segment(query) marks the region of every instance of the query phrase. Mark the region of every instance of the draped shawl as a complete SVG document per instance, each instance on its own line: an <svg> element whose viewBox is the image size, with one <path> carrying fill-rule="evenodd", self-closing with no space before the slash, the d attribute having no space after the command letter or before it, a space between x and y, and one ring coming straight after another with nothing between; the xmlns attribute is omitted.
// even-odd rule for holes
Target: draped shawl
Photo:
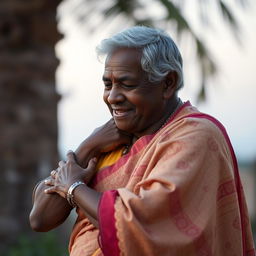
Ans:
<svg viewBox="0 0 256 256"><path fill-rule="evenodd" d="M90 228L88 232L84 231L82 237L94 234L92 239L88 238L87 242L95 247L99 246L95 240L98 235L100 248L95 255L115 256L119 255L134 256L188 256L202 256L223 255L228 256L255 255L250 223L242 186L239 176L237 163L233 149L224 127L214 117L201 113L187 102L173 115L166 125L154 134L141 137L133 146L128 154L121 157L113 164L100 169L91 185L95 190L103 192L99 206L98 215L100 229ZM73 234L73 243L76 238ZM85 226L90 227L89 222Z"/></svg>

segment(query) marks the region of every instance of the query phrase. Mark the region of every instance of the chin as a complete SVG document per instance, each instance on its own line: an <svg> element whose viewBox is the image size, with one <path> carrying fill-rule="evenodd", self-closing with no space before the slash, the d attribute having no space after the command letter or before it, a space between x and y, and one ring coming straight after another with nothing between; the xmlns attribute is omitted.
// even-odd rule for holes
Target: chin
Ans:
<svg viewBox="0 0 256 256"><path fill-rule="evenodd" d="M117 125L116 123L116 125L118 129L123 131L131 133L129 132L131 132L129 128L126 127L128 126L121 125Z"/></svg>
<svg viewBox="0 0 256 256"><path fill-rule="evenodd" d="M121 122L115 121L115 123L118 129L129 133L133 133L132 132L131 126L130 128L128 125L120 123Z"/></svg>

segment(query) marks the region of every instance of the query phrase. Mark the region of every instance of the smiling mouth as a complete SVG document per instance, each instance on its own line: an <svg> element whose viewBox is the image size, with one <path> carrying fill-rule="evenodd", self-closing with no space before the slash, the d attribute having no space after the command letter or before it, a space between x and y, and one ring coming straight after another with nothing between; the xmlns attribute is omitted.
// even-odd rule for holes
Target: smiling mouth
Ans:
<svg viewBox="0 0 256 256"><path fill-rule="evenodd" d="M125 110L117 109L113 109L113 117L118 118L122 118L127 116L132 111L130 110Z"/></svg>

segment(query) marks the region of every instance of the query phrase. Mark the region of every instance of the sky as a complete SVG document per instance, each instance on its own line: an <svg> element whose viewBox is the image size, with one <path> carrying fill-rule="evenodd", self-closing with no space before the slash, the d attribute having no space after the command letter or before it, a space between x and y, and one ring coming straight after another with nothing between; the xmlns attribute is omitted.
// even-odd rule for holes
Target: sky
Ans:
<svg viewBox="0 0 256 256"><path fill-rule="evenodd" d="M256 44L256 1L250 0L250 6L245 11L236 5L232 8L238 18L241 30L239 37L240 44L236 41L227 26L223 26L223 22L213 11L212 18L214 24L207 27L201 26L195 16L199 14L193 10L193 1L188 1L186 8L190 21L198 35L202 36L217 64L219 70L218 75L210 81L207 91L207 99L204 103L198 104L196 98L199 83L198 72L195 67L195 59L191 54L191 45L182 42L177 44L181 51L184 61L184 75L185 85L179 94L183 101L189 100L202 111L212 115L221 121L227 129L239 161L253 161L256 157L256 116L254 112L256 108L256 70L255 66L256 54L255 48ZM65 36L56 46L56 54L60 60L60 64L56 74L57 90L62 97L58 107L59 137L59 148L62 155L70 149L75 150L82 141L96 128L110 119L110 115L102 100L103 84L101 80L104 64L98 60L95 51L95 46L103 39L112 35L111 31L102 25L98 32L93 34L78 26L73 17L68 14L68 5L64 3L59 12L60 16L59 29ZM126 27L116 27L121 30ZM235 2L230 0L231 4Z"/></svg>

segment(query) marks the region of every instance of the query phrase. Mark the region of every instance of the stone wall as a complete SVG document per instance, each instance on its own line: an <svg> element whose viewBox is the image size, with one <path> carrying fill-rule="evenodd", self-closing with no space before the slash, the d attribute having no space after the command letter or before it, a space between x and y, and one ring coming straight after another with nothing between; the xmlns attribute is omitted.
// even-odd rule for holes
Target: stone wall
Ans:
<svg viewBox="0 0 256 256"><path fill-rule="evenodd" d="M57 104L59 97L55 89L55 72L58 62L55 56L54 46L61 37L57 31L56 16L56 8L60 1L34 0L0 0L0 7L0 188L1 192L0 203L0 252L3 245L15 240L20 233L29 230L28 215L31 208L31 190L37 180L46 176L55 167L58 160L57 139Z"/></svg>

